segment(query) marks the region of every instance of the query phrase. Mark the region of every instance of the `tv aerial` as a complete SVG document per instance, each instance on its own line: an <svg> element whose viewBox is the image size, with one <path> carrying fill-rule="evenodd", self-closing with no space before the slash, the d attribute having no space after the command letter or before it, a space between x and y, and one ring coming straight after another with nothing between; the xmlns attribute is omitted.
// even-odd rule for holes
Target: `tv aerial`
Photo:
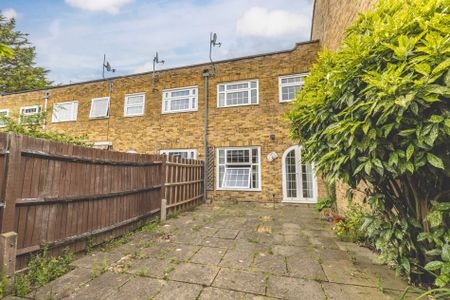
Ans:
<svg viewBox="0 0 450 300"><path fill-rule="evenodd" d="M209 52L209 56L212 66L212 75L215 76L216 72L215 64L214 63L212 59L212 51L213 47L221 47L222 43L221 42L217 42L217 34L212 32L210 34L210 43Z"/></svg>
<svg viewBox="0 0 450 300"><path fill-rule="evenodd" d="M152 81L153 87L155 87L156 80L155 75L156 77L156 68L157 64L164 64L165 62L165 60L161 60L160 61L158 52L157 51L153 59L153 64Z"/></svg>
<svg viewBox="0 0 450 300"><path fill-rule="evenodd" d="M103 63L103 69L102 76L104 80L105 76L105 69L108 73L109 72L115 73L116 71L116 69L111 67L110 63L107 61L106 60L106 54L104 54Z"/></svg>

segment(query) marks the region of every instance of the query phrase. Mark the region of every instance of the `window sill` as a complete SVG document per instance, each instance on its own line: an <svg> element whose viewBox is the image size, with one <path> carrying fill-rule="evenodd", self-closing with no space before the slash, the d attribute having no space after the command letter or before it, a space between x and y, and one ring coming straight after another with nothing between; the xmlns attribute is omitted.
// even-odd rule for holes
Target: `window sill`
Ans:
<svg viewBox="0 0 450 300"><path fill-rule="evenodd" d="M127 118L140 117L144 117L144 114L139 114L141 115L125 115L122 117Z"/></svg>
<svg viewBox="0 0 450 300"><path fill-rule="evenodd" d="M89 117L90 122L92 120L100 120L109 119L109 116L105 116L107 117Z"/></svg>
<svg viewBox="0 0 450 300"><path fill-rule="evenodd" d="M249 106L257 106L259 105L259 101L258 103L246 104L233 105L223 106L218 106L216 107L220 109L229 108L246 107Z"/></svg>
<svg viewBox="0 0 450 300"><path fill-rule="evenodd" d="M216 188L216 191L223 191L240 192L261 192L261 188L257 189L247 189L249 188L243 189L238 189L222 188Z"/></svg>
<svg viewBox="0 0 450 300"><path fill-rule="evenodd" d="M186 113L198 112L198 109L194 109L190 110L188 110L174 111L164 112L160 113L163 115L168 114L170 115L171 114Z"/></svg>
<svg viewBox="0 0 450 300"><path fill-rule="evenodd" d="M52 124L65 123L75 122L78 120L67 120L63 121L51 121Z"/></svg>

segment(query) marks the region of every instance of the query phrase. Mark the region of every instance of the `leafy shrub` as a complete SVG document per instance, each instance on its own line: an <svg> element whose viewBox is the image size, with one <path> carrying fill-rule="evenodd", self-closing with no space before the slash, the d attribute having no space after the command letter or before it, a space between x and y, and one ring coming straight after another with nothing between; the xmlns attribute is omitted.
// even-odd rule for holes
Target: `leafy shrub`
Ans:
<svg viewBox="0 0 450 300"><path fill-rule="evenodd" d="M337 234L338 238L344 241L361 242L365 240L365 235L361 228L364 222L366 214L360 205L352 205L346 213L344 218L338 222L333 226L333 231Z"/></svg>
<svg viewBox="0 0 450 300"><path fill-rule="evenodd" d="M443 213L440 218L442 225L437 230L432 226L430 216L433 206L450 202L450 111L449 107L450 85L450 22L448 0L381 0L375 10L360 15L352 26L348 28L340 49L335 53L324 51L313 68L295 102L295 106L288 116L292 123L292 134L303 146L303 159L315 162L316 169L331 178L341 179L355 189L362 182L365 186L366 200L375 212L366 225L370 229L371 235L381 254L396 264L399 271L408 275L414 281L430 282L434 279L424 268L427 263L436 259L429 251L448 243L449 215ZM425 241L418 238L428 234L438 237Z"/></svg>
<svg viewBox="0 0 450 300"><path fill-rule="evenodd" d="M16 276L14 290L15 296L24 296L29 293L32 289L40 287L53 280L61 276L71 270L71 266L70 265L73 260L73 255L66 249L64 255L56 257L50 257L48 254L48 247L45 246L42 253L33 257L28 264L26 274L21 274Z"/></svg>
<svg viewBox="0 0 450 300"><path fill-rule="evenodd" d="M4 116L0 116L0 121L5 122L5 126L0 131L7 132L11 132L27 136L59 142L73 144L88 147L92 145L86 141L86 137L85 135L74 137L64 134L50 131L42 128L42 124L46 117L46 112L42 112L35 115L27 117L27 123L19 123L10 118Z"/></svg>
<svg viewBox="0 0 450 300"><path fill-rule="evenodd" d="M329 196L325 196L325 197L320 198L316 204L314 206L316 210L320 212L327 208L332 208L336 200Z"/></svg>

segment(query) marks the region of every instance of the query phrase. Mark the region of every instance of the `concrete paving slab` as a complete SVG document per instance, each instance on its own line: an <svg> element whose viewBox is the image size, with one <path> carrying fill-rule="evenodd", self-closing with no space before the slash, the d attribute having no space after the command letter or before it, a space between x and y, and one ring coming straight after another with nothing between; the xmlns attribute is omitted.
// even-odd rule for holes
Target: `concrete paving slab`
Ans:
<svg viewBox="0 0 450 300"><path fill-rule="evenodd" d="M179 299L188 300L193 300L197 299L202 289L201 285L192 284L181 282L172 281L168 281L162 288L159 294L155 298L155 300L181 300Z"/></svg>
<svg viewBox="0 0 450 300"><path fill-rule="evenodd" d="M303 257L287 257L287 266L289 275L293 277L299 277L309 279L322 281L326 281L327 278L323 270L321 265L316 261L310 258L306 257L302 258Z"/></svg>
<svg viewBox="0 0 450 300"><path fill-rule="evenodd" d="M267 273L281 275L287 275L286 258L282 256L269 255L262 253L256 255L252 266L255 270Z"/></svg>
<svg viewBox="0 0 450 300"><path fill-rule="evenodd" d="M270 276L268 282L267 295L270 296L279 297L285 299L296 299L321 300L325 299L325 295L319 283L314 281L304 279L288 277Z"/></svg>
<svg viewBox="0 0 450 300"><path fill-rule="evenodd" d="M220 261L221 261L227 250L226 248L203 247L202 247L190 260L192 262L201 264L214 265L218 265Z"/></svg>
<svg viewBox="0 0 450 300"><path fill-rule="evenodd" d="M176 266L174 271L170 273L169 278L173 280L210 286L219 271L219 268L215 266L195 264L191 263L183 263Z"/></svg>
<svg viewBox="0 0 450 300"><path fill-rule="evenodd" d="M239 232L239 230L229 229L219 229L215 234L214 236L223 239L235 239Z"/></svg>
<svg viewBox="0 0 450 300"><path fill-rule="evenodd" d="M137 260L132 261L126 273L128 273L141 276L145 276L159 278L164 278L168 269L169 269L172 264L167 260L163 260L153 257Z"/></svg>
<svg viewBox="0 0 450 300"><path fill-rule="evenodd" d="M94 279L86 284L81 288L70 295L67 299L106 299L113 294L117 292L118 289L130 280L130 275L124 274L120 274L109 272L105 272L98 277Z"/></svg>
<svg viewBox="0 0 450 300"><path fill-rule="evenodd" d="M265 294L265 288L266 284L264 275L260 273L255 273L242 271L222 268L213 283L212 286L221 288L226 289L244 292L263 295Z"/></svg>
<svg viewBox="0 0 450 300"><path fill-rule="evenodd" d="M77 268L68 273L54 280L45 286L40 288L28 295L28 297L38 299L61 299L67 297L72 293L90 281L91 281L91 277L89 272L86 272L86 269L81 268Z"/></svg>
<svg viewBox="0 0 450 300"><path fill-rule="evenodd" d="M210 247L225 248L231 249L235 247L235 240L231 240L223 239L215 237L207 237L202 241L201 245Z"/></svg>
<svg viewBox="0 0 450 300"><path fill-rule="evenodd" d="M156 279L144 277L136 277L131 279L125 284L115 293L107 297L113 299L141 300L142 299L153 299L160 291L164 285L164 281Z"/></svg>
<svg viewBox="0 0 450 300"><path fill-rule="evenodd" d="M245 270L249 268L253 260L255 253L247 250L237 249L232 249L227 251L225 255L221 261L219 265L222 267L226 267L238 269L243 269Z"/></svg>

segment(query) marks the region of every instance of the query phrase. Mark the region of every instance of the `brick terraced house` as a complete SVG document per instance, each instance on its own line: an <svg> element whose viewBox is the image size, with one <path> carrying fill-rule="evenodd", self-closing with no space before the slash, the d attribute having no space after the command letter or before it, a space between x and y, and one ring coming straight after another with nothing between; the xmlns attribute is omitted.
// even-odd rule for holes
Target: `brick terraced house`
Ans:
<svg viewBox="0 0 450 300"><path fill-rule="evenodd" d="M289 50L232 59L216 62L214 75L210 63L160 70L154 77L151 72L20 92L0 96L0 113L24 122L31 121L30 116L42 110L50 111L43 126L50 130L76 136L85 134L98 147L120 151L133 151L141 153L161 153L187 158L204 159L207 152L208 198L214 200L263 201L313 203L326 194L326 188L320 176L314 176L314 165L301 160L301 148L290 139L288 125L282 118L290 108L290 103L295 97L316 58L318 52L324 46L335 50L343 36L343 32L359 12L368 8L377 0L315 0L311 41L296 44L294 48Z"/></svg>

